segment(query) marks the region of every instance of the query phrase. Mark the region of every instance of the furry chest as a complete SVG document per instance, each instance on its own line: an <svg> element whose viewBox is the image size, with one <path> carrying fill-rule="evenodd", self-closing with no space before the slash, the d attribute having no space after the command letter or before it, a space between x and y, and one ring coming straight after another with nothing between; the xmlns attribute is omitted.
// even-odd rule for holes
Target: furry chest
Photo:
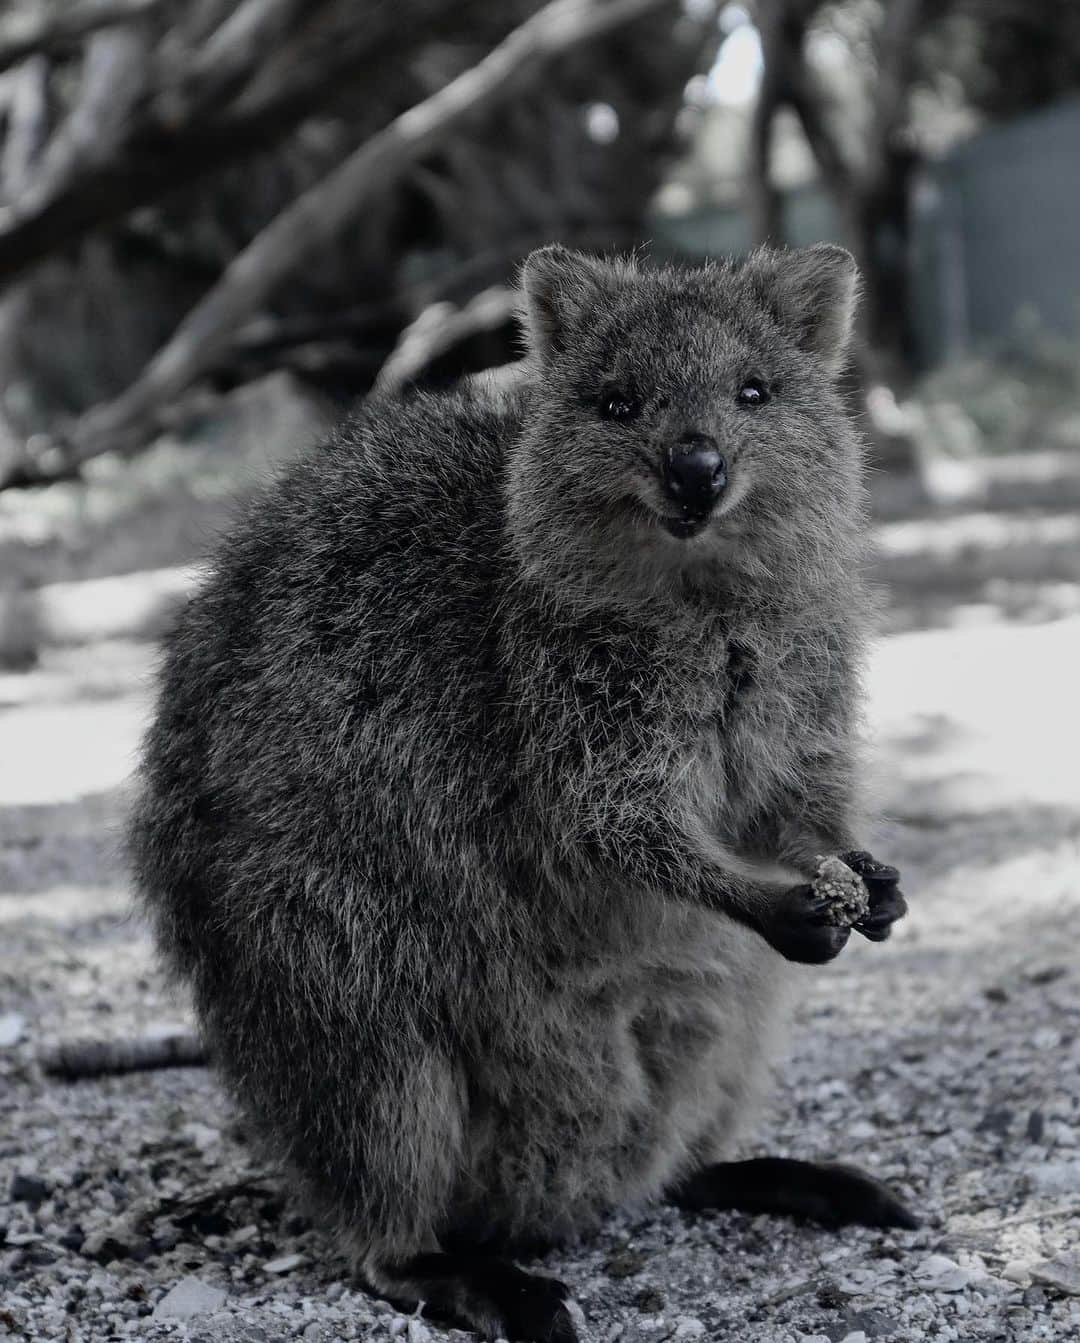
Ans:
<svg viewBox="0 0 1080 1343"><path fill-rule="evenodd" d="M756 820L771 810L785 786L798 774L800 754L800 735L782 687L754 685L727 699L722 709L701 725L688 751L687 767L684 774L690 808L717 835L734 844L748 838Z"/></svg>

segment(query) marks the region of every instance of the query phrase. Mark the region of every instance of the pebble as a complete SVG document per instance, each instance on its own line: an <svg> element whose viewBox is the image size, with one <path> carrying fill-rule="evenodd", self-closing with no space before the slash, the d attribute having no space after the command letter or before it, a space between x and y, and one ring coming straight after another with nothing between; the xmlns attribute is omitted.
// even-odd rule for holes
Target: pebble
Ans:
<svg viewBox="0 0 1080 1343"><path fill-rule="evenodd" d="M633 1276L640 1272L648 1262L648 1256L637 1251L625 1250L608 1259L605 1265L605 1271L610 1278L619 1279Z"/></svg>
<svg viewBox="0 0 1080 1343"><path fill-rule="evenodd" d="M12 1177L10 1185L10 1200L14 1203L24 1203L35 1209L48 1199L51 1191L49 1184L37 1176L18 1173Z"/></svg>
<svg viewBox="0 0 1080 1343"><path fill-rule="evenodd" d="M9 1048L18 1043L22 1037L25 1025L25 1018L17 1012L0 1014L0 1048Z"/></svg>
<svg viewBox="0 0 1080 1343"><path fill-rule="evenodd" d="M974 1275L953 1260L943 1255L930 1255L914 1268L913 1276L919 1286L925 1290L939 1292L960 1292L970 1285Z"/></svg>
<svg viewBox="0 0 1080 1343"><path fill-rule="evenodd" d="M121 1223L111 1223L110 1225L91 1233L84 1238L80 1250L83 1256L102 1264L108 1264L114 1261L127 1258L137 1257L144 1251L149 1249L148 1243L133 1233L130 1228Z"/></svg>
<svg viewBox="0 0 1080 1343"><path fill-rule="evenodd" d="M1072 1253L1034 1265L1031 1270L1031 1279L1067 1295L1080 1296L1080 1253Z"/></svg>
<svg viewBox="0 0 1080 1343"><path fill-rule="evenodd" d="M221 1308L227 1298L227 1293L223 1290L194 1277L184 1277L157 1302L153 1312L153 1319L188 1319L203 1314L211 1313Z"/></svg>
<svg viewBox="0 0 1080 1343"><path fill-rule="evenodd" d="M1080 1191L1080 1160L1054 1161L1034 1164L1028 1167L1028 1175L1033 1191L1045 1194L1070 1194Z"/></svg>
<svg viewBox="0 0 1080 1343"><path fill-rule="evenodd" d="M268 1262L263 1265L263 1271L272 1275L278 1275L288 1273L305 1263L306 1257L299 1253L291 1253Z"/></svg>
<svg viewBox="0 0 1080 1343"><path fill-rule="evenodd" d="M1022 1286L1026 1286L1030 1283L1032 1266L1029 1262L1021 1260L1013 1260L1006 1263L1001 1272L1001 1277L1008 1282Z"/></svg>
<svg viewBox="0 0 1080 1343"><path fill-rule="evenodd" d="M182 1135L190 1141L200 1150L205 1150L221 1142L221 1134L220 1130L198 1121L193 1121L184 1125L181 1130Z"/></svg>

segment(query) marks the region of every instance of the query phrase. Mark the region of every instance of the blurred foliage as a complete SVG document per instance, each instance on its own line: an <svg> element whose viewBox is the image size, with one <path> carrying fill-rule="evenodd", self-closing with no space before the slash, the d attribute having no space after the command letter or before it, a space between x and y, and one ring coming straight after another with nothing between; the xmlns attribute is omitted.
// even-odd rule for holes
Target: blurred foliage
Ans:
<svg viewBox="0 0 1080 1343"><path fill-rule="evenodd" d="M948 364L926 376L915 389L914 399L925 423L924 447L929 452L952 457L970 457L980 453L1000 454L1044 450L1080 451L1080 341L1067 339L1041 328L1034 316L1026 315L996 348Z"/></svg>
<svg viewBox="0 0 1080 1343"><path fill-rule="evenodd" d="M916 69L903 136L926 152L937 152L984 120L1003 120L1080 92L1080 5L1073 0L944 0L930 5L916 46ZM858 156L862 129L873 115L874 81L867 77L878 61L877 42L891 0L794 0L813 11L807 34L807 58L827 87L838 111L837 132L851 154Z"/></svg>
<svg viewBox="0 0 1080 1343"><path fill-rule="evenodd" d="M975 111L991 119L1008 118L1069 95L1080 94L1080 5L1073 0L948 0L943 7L943 23L924 53L929 70L948 70L959 84L966 102Z"/></svg>

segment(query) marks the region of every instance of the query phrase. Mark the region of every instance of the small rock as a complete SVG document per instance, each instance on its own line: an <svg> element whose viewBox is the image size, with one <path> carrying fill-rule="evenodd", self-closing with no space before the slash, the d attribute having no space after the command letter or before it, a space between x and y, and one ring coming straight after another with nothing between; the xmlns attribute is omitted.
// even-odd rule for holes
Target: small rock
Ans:
<svg viewBox="0 0 1080 1343"><path fill-rule="evenodd" d="M35 1209L48 1199L51 1191L49 1185L45 1181L34 1175L15 1174L12 1178L10 1186L10 1201L15 1202L22 1202Z"/></svg>
<svg viewBox="0 0 1080 1343"><path fill-rule="evenodd" d="M153 1318L187 1319L218 1310L227 1300L227 1292L193 1277L184 1277L157 1302L153 1312Z"/></svg>
<svg viewBox="0 0 1080 1343"><path fill-rule="evenodd" d="M1032 1281L1043 1284L1053 1290L1067 1295L1080 1296L1080 1253L1071 1253L1034 1265L1031 1270Z"/></svg>
<svg viewBox="0 0 1080 1343"><path fill-rule="evenodd" d="M705 1327L702 1321L693 1317L680 1317L677 1321L673 1338L679 1339L702 1338L705 1334Z"/></svg>
<svg viewBox="0 0 1080 1343"><path fill-rule="evenodd" d="M1028 983L1038 986L1050 984L1065 976L1068 969L1063 965L1051 965L1029 972L1025 977Z"/></svg>
<svg viewBox="0 0 1080 1343"><path fill-rule="evenodd" d="M1014 1111L1006 1107L989 1109L976 1126L976 1132L987 1132L1002 1137L1007 1136L1014 1119Z"/></svg>
<svg viewBox="0 0 1080 1343"><path fill-rule="evenodd" d="M263 1271L269 1274L276 1275L288 1273L305 1263L306 1259L304 1255L299 1253L293 1253L278 1258L263 1264Z"/></svg>
<svg viewBox="0 0 1080 1343"><path fill-rule="evenodd" d="M927 1291L956 1292L964 1290L972 1281L972 1274L953 1260L943 1255L931 1254L916 1267L913 1275L920 1288Z"/></svg>
<svg viewBox="0 0 1080 1343"><path fill-rule="evenodd" d="M638 1251L624 1250L611 1257L604 1265L605 1271L610 1278L621 1279L635 1275L642 1270L648 1261L648 1256Z"/></svg>
<svg viewBox="0 0 1080 1343"><path fill-rule="evenodd" d="M838 1309L845 1305L847 1298L847 1294L843 1292L837 1283L832 1280L825 1280L816 1287L816 1300L818 1305L825 1309Z"/></svg>
<svg viewBox="0 0 1080 1343"><path fill-rule="evenodd" d="M0 1048L7 1048L16 1045L22 1037L25 1025L25 1020L23 1016L15 1011L10 1013L0 1014Z"/></svg>
<svg viewBox="0 0 1080 1343"><path fill-rule="evenodd" d="M1031 1280L1031 1264L1021 1260L1014 1260L1006 1263L1001 1272L1001 1276L1005 1281L1027 1287Z"/></svg>
<svg viewBox="0 0 1080 1343"><path fill-rule="evenodd" d="M846 1312L844 1322L849 1331L860 1332L868 1339L886 1337L894 1333L897 1328L896 1322L881 1311L870 1309L864 1310L850 1310Z"/></svg>
<svg viewBox="0 0 1080 1343"><path fill-rule="evenodd" d="M849 1296L859 1296L870 1295L882 1289L897 1272L896 1263L882 1260L871 1266L855 1266L843 1275L836 1284L839 1291Z"/></svg>
<svg viewBox="0 0 1080 1343"><path fill-rule="evenodd" d="M1080 1191L1080 1161L1063 1161L1045 1162L1028 1167L1028 1174L1032 1188L1039 1193L1048 1194L1068 1194Z"/></svg>
<svg viewBox="0 0 1080 1343"><path fill-rule="evenodd" d="M221 1142L221 1133L219 1129L197 1121L193 1121L182 1126L181 1134L198 1149L203 1151Z"/></svg>
<svg viewBox="0 0 1080 1343"><path fill-rule="evenodd" d="M658 1314L663 1311L666 1301L664 1293L652 1288L641 1291L634 1299L634 1303L638 1310L644 1314Z"/></svg>
<svg viewBox="0 0 1080 1343"><path fill-rule="evenodd" d="M1042 1141L1045 1130L1045 1120L1042 1112L1036 1109L1031 1112L1026 1127L1026 1136L1029 1142L1038 1143Z"/></svg>
<svg viewBox="0 0 1080 1343"><path fill-rule="evenodd" d="M418 1319L414 1317L409 1319L407 1329L407 1343L429 1343L433 1336L426 1326Z"/></svg>
<svg viewBox="0 0 1080 1343"><path fill-rule="evenodd" d="M92 1232L84 1238L79 1251L83 1256L104 1265L116 1260L144 1257L149 1246L145 1239L137 1235L126 1223L115 1221L105 1227Z"/></svg>
<svg viewBox="0 0 1080 1343"><path fill-rule="evenodd" d="M159 1251L166 1252L174 1248L182 1238L179 1228L170 1221L162 1221L154 1232L152 1238L153 1244Z"/></svg>

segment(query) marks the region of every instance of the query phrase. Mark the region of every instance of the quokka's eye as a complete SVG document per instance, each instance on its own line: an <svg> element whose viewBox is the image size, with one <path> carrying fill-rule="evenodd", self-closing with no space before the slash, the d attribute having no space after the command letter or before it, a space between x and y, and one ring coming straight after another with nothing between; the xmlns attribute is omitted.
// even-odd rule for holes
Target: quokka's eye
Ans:
<svg viewBox="0 0 1080 1343"><path fill-rule="evenodd" d="M768 390L763 382L757 378L747 378L737 393L737 401L742 405L748 408L755 409L767 403L770 398Z"/></svg>
<svg viewBox="0 0 1080 1343"><path fill-rule="evenodd" d="M631 394L618 391L608 391L600 397L599 408L602 418L619 422L629 422L638 417L642 409L640 401Z"/></svg>

